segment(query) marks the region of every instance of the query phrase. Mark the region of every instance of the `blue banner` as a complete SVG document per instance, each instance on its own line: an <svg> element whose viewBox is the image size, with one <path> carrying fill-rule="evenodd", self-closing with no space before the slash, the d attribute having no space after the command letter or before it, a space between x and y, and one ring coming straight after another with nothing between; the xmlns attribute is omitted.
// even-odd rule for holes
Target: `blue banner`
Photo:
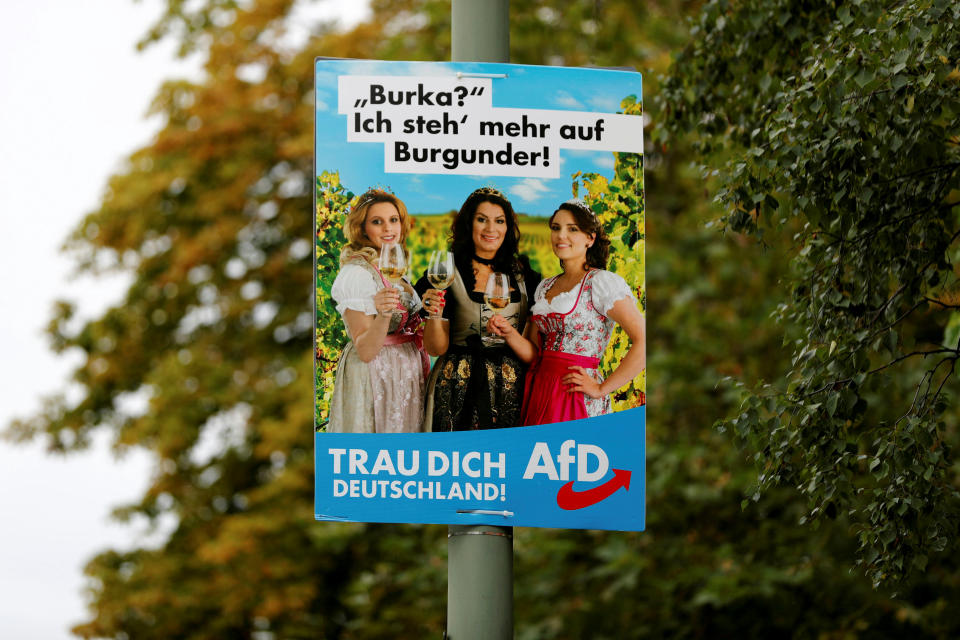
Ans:
<svg viewBox="0 0 960 640"><path fill-rule="evenodd" d="M597 417L548 425L476 431L421 434L316 434L316 519L321 520L493 525L626 530L644 530L645 519L645 407Z"/></svg>

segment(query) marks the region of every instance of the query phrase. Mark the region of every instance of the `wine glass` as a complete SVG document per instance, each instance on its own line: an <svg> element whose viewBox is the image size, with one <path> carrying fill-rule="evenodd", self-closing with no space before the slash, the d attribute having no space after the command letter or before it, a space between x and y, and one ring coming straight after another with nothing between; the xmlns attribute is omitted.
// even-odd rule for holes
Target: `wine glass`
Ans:
<svg viewBox="0 0 960 640"><path fill-rule="evenodd" d="M455 268L453 254L447 251L434 251L431 255L427 273L427 278L433 288L440 290L445 290L453 282L455 275ZM435 315L431 313L429 319L439 319L444 320L439 314Z"/></svg>
<svg viewBox="0 0 960 640"><path fill-rule="evenodd" d="M487 280L484 295L484 300L493 312L500 312L510 304L510 291L509 278L506 273L495 272L490 274ZM487 334L482 337L482 342L487 345L503 344L505 341L502 337Z"/></svg>
<svg viewBox="0 0 960 640"><path fill-rule="evenodd" d="M407 269L406 258L402 245L391 242L382 244L379 259L379 267L382 274L385 278L391 282L393 287L400 290L401 300L401 304L405 294L402 288L399 284Z"/></svg>

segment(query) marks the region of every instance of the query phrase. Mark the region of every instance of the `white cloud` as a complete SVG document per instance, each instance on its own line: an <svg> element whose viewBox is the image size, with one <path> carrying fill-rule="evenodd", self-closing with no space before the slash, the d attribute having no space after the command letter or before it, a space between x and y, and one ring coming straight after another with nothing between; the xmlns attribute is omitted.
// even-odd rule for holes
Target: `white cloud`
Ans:
<svg viewBox="0 0 960 640"><path fill-rule="evenodd" d="M610 153L605 153L597 158L595 162L597 166L612 170L615 168L615 163L613 155Z"/></svg>
<svg viewBox="0 0 960 640"><path fill-rule="evenodd" d="M619 96L611 94L606 95L595 95L590 98L588 102L590 107L602 112L615 113L620 110L620 102L625 96Z"/></svg>
<svg viewBox="0 0 960 640"><path fill-rule="evenodd" d="M613 169L615 165L613 153L608 151L580 150L575 150L571 149L565 151L579 164L590 164L605 168Z"/></svg>
<svg viewBox="0 0 960 640"><path fill-rule="evenodd" d="M544 195L550 192L550 189L544 184L542 180L534 178L526 178L510 188L510 194L525 202L531 202L535 201Z"/></svg>
<svg viewBox="0 0 960 640"><path fill-rule="evenodd" d="M554 100L554 102L560 106L573 109L582 109L583 107L582 103L575 98L570 94L564 91L558 91Z"/></svg>

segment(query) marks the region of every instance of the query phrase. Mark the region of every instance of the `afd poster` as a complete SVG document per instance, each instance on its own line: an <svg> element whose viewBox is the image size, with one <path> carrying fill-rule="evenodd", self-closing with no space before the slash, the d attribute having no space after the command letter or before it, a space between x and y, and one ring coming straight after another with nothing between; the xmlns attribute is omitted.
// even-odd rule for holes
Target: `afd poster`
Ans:
<svg viewBox="0 0 960 640"><path fill-rule="evenodd" d="M398 62L318 59L316 63L315 211L315 518L325 520L643 530L645 521L646 322L642 85L640 74L631 71L475 63Z"/></svg>

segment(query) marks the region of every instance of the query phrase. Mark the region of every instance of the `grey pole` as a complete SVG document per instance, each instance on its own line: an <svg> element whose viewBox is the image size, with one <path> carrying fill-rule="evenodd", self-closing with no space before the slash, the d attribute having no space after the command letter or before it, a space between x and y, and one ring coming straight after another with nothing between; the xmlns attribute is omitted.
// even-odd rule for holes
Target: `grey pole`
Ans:
<svg viewBox="0 0 960 640"><path fill-rule="evenodd" d="M510 640L513 636L512 549L512 528L480 525L451 525L448 534L448 583L447 636L448 640Z"/></svg>
<svg viewBox="0 0 960 640"><path fill-rule="evenodd" d="M510 640L513 636L512 545L512 527L451 525L448 534L448 583L447 638L451 640ZM452 0L452 61L509 62L509 0Z"/></svg>
<svg viewBox="0 0 960 640"><path fill-rule="evenodd" d="M452 61L509 62L509 0L452 0Z"/></svg>

